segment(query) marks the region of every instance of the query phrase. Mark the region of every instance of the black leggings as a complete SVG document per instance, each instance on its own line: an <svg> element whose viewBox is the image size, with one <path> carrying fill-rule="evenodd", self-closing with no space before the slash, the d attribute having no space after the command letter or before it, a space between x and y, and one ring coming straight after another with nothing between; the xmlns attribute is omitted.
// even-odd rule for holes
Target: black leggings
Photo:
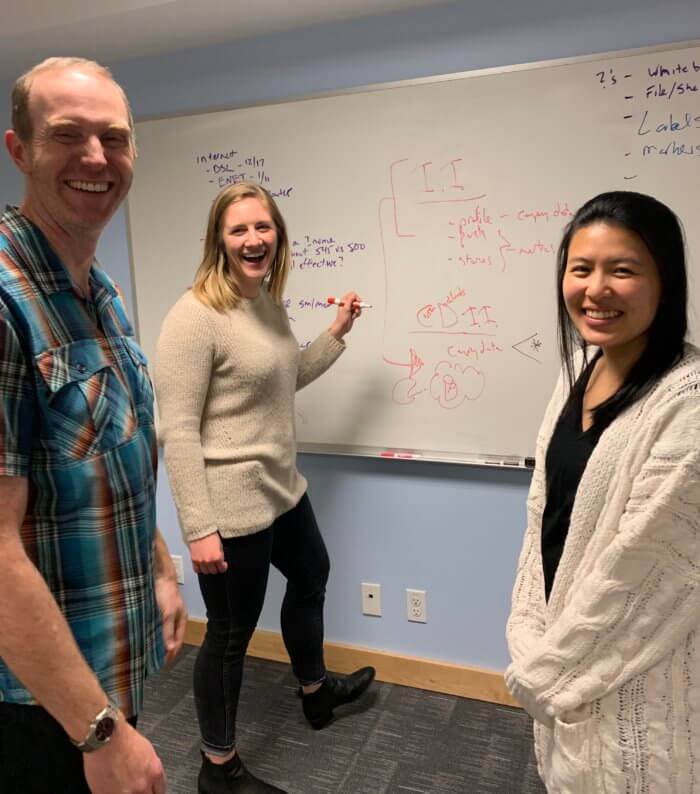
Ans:
<svg viewBox="0 0 700 794"><path fill-rule="evenodd" d="M328 555L317 525L308 496L304 495L296 507L279 517L268 529L241 537L222 539L228 570L221 574L199 574L199 583L206 607L208 623L204 640L197 657L194 670L194 693L202 740L202 749L212 754L226 755L235 746L235 722L246 650L263 606L270 562L287 578L287 586L281 609L281 627L283 639L291 660L293 672L302 685L319 681L325 674L323 655L323 608L329 569Z"/></svg>

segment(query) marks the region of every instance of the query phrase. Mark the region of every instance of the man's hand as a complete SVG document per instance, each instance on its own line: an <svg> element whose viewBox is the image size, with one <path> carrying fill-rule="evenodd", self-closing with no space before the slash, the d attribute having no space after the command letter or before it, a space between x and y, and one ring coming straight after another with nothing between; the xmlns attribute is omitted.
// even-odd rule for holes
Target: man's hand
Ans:
<svg viewBox="0 0 700 794"><path fill-rule="evenodd" d="M163 637L166 654L166 663L171 662L181 650L184 639L187 620L187 611L175 579L169 575L161 575L156 577L155 586L156 599L161 613Z"/></svg>
<svg viewBox="0 0 700 794"><path fill-rule="evenodd" d="M177 584L175 569L166 544L160 532L157 529L155 540L155 558L154 563L155 585L155 593L158 606L161 613L163 636L166 653L166 663L172 661L180 651L183 643L187 619L187 612Z"/></svg>
<svg viewBox="0 0 700 794"><path fill-rule="evenodd" d="M84 773L92 794L166 794L166 780L163 765L150 742L133 728L125 720L120 719L111 740L106 746L84 756Z"/></svg>

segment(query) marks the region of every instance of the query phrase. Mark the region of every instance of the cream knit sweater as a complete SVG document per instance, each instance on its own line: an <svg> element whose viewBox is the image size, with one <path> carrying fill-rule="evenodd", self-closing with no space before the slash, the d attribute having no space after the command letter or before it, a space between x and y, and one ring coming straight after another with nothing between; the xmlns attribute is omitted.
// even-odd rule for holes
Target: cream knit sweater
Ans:
<svg viewBox="0 0 700 794"><path fill-rule="evenodd" d="M345 345L325 331L302 353L292 333L285 310L274 303L264 287L255 299L243 299L237 308L222 314L202 304L188 291L174 306L165 319L155 353L154 379L160 416L160 432L169 478L185 542L218 532L225 538L250 534L270 526L277 517L297 504L308 484L296 467L295 415L294 406L295 392L323 373L345 349Z"/></svg>
<svg viewBox="0 0 700 794"><path fill-rule="evenodd" d="M700 467L700 351L687 344L684 357L645 398L618 417L602 435L583 474L574 503L567 540L548 604L544 598L540 531L545 498L545 453L568 391L561 378L546 413L537 441L536 466L528 500L528 525L519 562L507 632L512 662L506 673L506 683L535 719L535 743L539 770L549 792L612 794L693 794L700 792Z"/></svg>

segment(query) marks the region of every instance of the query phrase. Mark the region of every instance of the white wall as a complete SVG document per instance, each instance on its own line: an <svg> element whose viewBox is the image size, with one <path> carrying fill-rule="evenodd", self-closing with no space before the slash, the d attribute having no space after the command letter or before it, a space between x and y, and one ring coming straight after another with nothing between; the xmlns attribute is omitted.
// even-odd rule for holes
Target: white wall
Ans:
<svg viewBox="0 0 700 794"><path fill-rule="evenodd" d="M528 474L447 465L331 457L301 456L300 466L310 481L310 494L333 561L326 613L327 639L470 665L502 669L508 664L503 634L514 568L524 526ZM695 0L589 0L574 7L554 0L510 1L486 4L458 2L383 17L304 29L297 32L111 64L131 99L136 117L141 118L248 104L378 82L700 38L700 11ZM101 262L126 289L129 285L128 248L124 217L121 212L112 223L100 247ZM179 538L174 508L163 470L159 492L159 520L173 552L187 554ZM406 622L404 588L426 588L429 620L425 626ZM382 583L384 617L370 618L360 615L360 581ZM283 582L275 574L271 581L260 626L276 629ZM17 201L20 183L0 165L0 199ZM204 615L194 576L188 570L185 591L192 616ZM177 219L177 197L173 196L173 217Z"/></svg>

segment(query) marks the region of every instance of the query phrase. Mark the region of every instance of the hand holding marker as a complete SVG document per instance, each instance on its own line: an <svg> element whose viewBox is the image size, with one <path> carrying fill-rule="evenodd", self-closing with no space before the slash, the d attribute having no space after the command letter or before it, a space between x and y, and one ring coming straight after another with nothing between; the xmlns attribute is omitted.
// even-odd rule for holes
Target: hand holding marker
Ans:
<svg viewBox="0 0 700 794"><path fill-rule="evenodd" d="M363 302L359 294L354 291L349 291L340 298L332 296L327 299L327 305L335 305L339 307L335 318L329 329L330 334L340 341L346 333L352 329L354 323L360 316L362 312L362 308L369 305Z"/></svg>
<svg viewBox="0 0 700 794"><path fill-rule="evenodd" d="M362 309L367 308L372 308L372 304L367 303L363 301L353 301L353 307ZM329 296L327 299L327 303L341 306L345 305L343 301L338 299L333 296Z"/></svg>

